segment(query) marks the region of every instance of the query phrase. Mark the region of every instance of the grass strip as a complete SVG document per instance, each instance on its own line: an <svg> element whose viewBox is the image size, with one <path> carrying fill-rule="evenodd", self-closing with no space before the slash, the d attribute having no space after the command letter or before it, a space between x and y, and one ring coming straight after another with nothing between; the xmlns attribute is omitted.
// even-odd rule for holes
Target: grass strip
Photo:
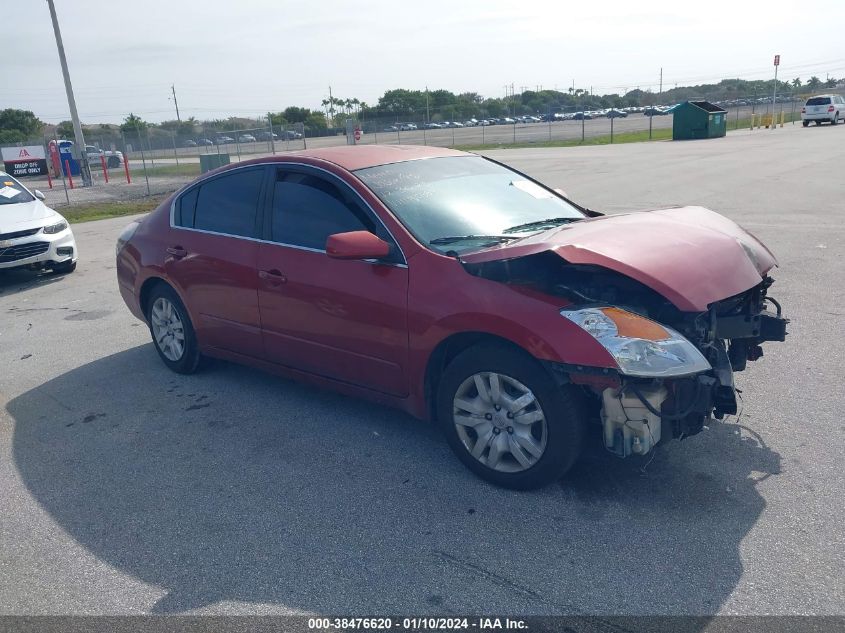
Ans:
<svg viewBox="0 0 845 633"><path fill-rule="evenodd" d="M72 224L117 217L147 213L156 208L167 196L162 195L126 201L114 201L90 203L84 203L58 208L58 212Z"/></svg>

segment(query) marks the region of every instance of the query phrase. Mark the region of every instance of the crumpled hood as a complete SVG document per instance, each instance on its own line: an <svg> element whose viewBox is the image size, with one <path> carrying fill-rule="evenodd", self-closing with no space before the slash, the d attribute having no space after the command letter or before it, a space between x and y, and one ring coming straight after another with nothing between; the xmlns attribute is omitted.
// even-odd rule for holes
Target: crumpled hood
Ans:
<svg viewBox="0 0 845 633"><path fill-rule="evenodd" d="M600 266L625 275L646 285L662 295L682 311L696 312L705 311L710 303L741 293L756 285L777 262L772 253L755 237L727 218L702 207L680 207L593 218L539 233L524 239L462 257L463 262L474 263L517 258L551 250L569 263Z"/></svg>
<svg viewBox="0 0 845 633"><path fill-rule="evenodd" d="M57 216L57 213L45 205L39 200L34 200L29 202L13 204L8 204L0 205L0 233L6 233L38 227L44 225L44 220Z"/></svg>

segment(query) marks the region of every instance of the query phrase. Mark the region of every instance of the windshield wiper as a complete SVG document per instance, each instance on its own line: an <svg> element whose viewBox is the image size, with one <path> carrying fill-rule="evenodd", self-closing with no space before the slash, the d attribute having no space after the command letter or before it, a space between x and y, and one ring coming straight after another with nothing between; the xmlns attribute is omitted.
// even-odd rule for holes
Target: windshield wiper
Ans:
<svg viewBox="0 0 845 633"><path fill-rule="evenodd" d="M503 233L512 233L547 227L552 227L576 221L579 218L566 217L568 218L561 217L559 218L550 218L531 222L514 226L503 230Z"/></svg>
<svg viewBox="0 0 845 633"><path fill-rule="evenodd" d="M430 240L429 244L436 245L442 245L465 241L482 241L498 243L506 241L521 239L520 237L509 235L464 235L462 236L446 236Z"/></svg>

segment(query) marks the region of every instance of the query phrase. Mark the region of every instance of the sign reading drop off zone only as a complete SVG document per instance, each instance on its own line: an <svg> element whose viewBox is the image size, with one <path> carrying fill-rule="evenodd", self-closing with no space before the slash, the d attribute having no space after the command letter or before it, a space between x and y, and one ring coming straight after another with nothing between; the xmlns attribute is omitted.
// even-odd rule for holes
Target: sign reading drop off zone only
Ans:
<svg viewBox="0 0 845 633"><path fill-rule="evenodd" d="M4 165L4 171L13 177L42 176L47 174L47 164L44 146L38 145L36 146L8 147L4 147L0 149Z"/></svg>

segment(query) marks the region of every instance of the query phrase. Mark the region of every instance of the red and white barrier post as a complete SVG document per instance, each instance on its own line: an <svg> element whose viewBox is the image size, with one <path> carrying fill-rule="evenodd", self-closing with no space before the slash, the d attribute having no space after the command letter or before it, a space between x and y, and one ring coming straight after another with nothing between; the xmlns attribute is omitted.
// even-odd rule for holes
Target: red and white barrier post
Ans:
<svg viewBox="0 0 845 633"><path fill-rule="evenodd" d="M104 155L100 154L101 163L104 175L105 183L109 183L109 178L106 161Z"/></svg>
<svg viewBox="0 0 845 633"><path fill-rule="evenodd" d="M69 161L68 159L65 159L65 168L67 172L67 175L69 183L71 189L74 189L72 174Z"/></svg>
<svg viewBox="0 0 845 633"><path fill-rule="evenodd" d="M128 159L125 153L124 154L124 166L127 184L131 184L131 181L129 168L128 163Z"/></svg>

